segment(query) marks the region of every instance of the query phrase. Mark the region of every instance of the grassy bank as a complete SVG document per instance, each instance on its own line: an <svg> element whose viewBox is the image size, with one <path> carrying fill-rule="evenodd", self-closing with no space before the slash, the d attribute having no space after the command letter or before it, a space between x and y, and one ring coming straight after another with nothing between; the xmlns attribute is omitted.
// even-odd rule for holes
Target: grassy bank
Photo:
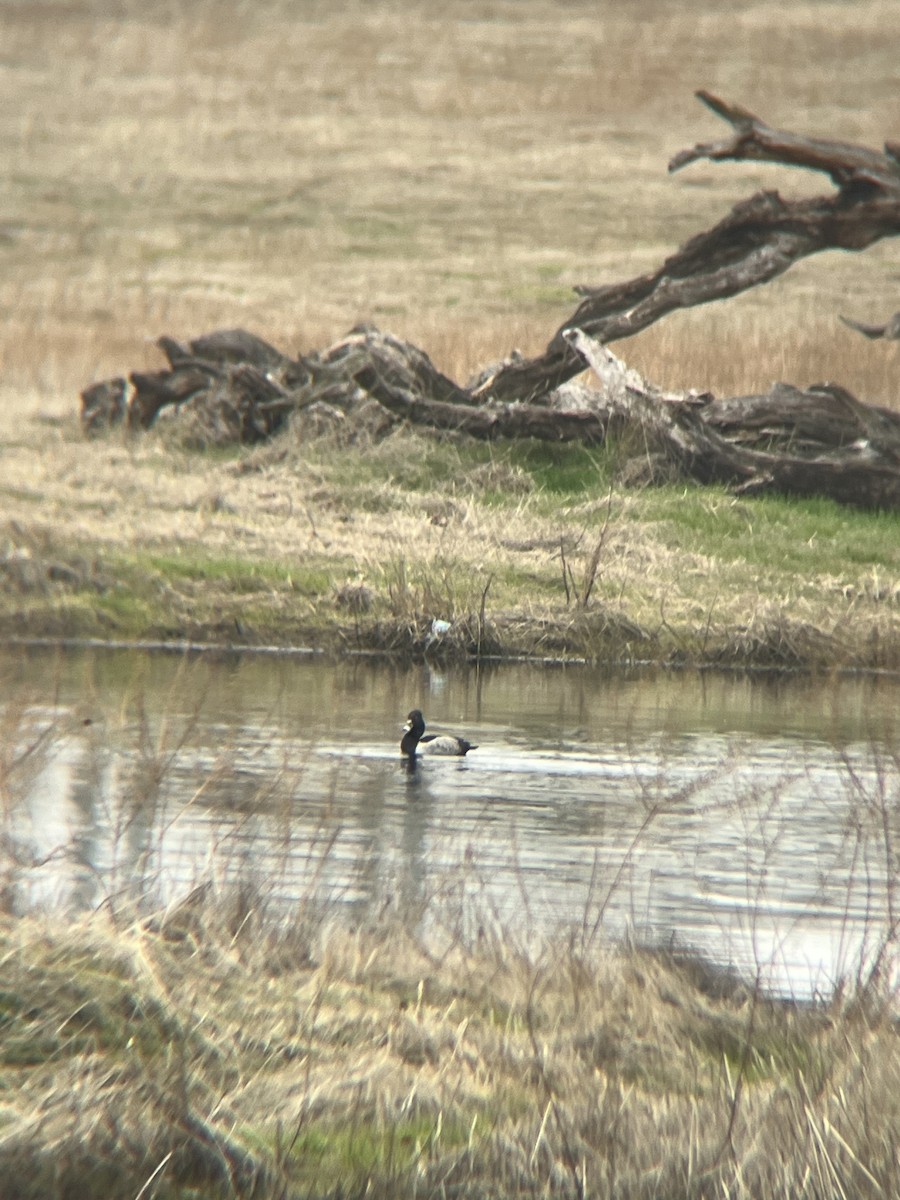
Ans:
<svg viewBox="0 0 900 1200"><path fill-rule="evenodd" d="M332 439L307 442L290 432L269 448L227 457L188 453L155 434L137 440L84 444L71 421L56 430L53 449L35 443L12 460L23 472L6 484L19 515L5 526L0 629L6 635L214 641L227 643L299 645L440 657L527 654L621 662L643 660L736 666L897 668L900 664L900 521L896 515L859 513L825 501L739 500L718 489L679 486L627 489L618 479L615 453L533 444L488 445L427 439L401 431L379 444L345 446ZM430 636L434 618L453 623L437 642Z"/></svg>
<svg viewBox="0 0 900 1200"><path fill-rule="evenodd" d="M441 651L773 665L896 667L900 661L897 519L840 511L827 504L735 500L718 490L624 488L617 453L428 441L403 433L378 446L306 443L296 431L266 451L227 457L187 453L165 435L85 444L76 425L79 390L92 379L160 364L155 338L244 324L290 352L324 346L362 317L421 345L458 380L516 347L535 353L574 306L573 284L624 279L646 269L757 187L780 187L791 195L824 182L764 165L698 165L671 179L664 169L674 151L722 132L691 95L704 85L791 129L880 145L899 122L894 52L884 30L897 27L897 0L806 6L649 4L632 11L544 3L468 5L264 5L215 0L160 12L122 0L82 0L48 12L25 4L1 8L0 145L9 168L0 181L0 363L0 634L289 643L421 653L434 617L455 623ZM897 403L897 344L867 342L838 323L837 313L882 320L896 305L896 254L889 243L861 255L822 255L772 285L726 304L676 315L615 349L653 381L726 393L833 378L870 402Z"/></svg>
<svg viewBox="0 0 900 1200"><path fill-rule="evenodd" d="M712 0L585 5L537 0L425 3L77 0L0 6L0 572L0 634L316 645L414 655L522 654L786 667L900 667L899 520L818 503L736 499L717 489L624 487L620 452L426 439L403 430L376 444L289 432L268 448L224 454L186 450L172 430L86 443L77 425L78 391L93 379L161 365L154 339L244 325L291 353L322 347L363 318L419 344L457 380L517 347L533 354L574 307L573 285L609 283L648 269L755 189L820 190L824 182L764 166L699 164L671 180L664 169L673 152L723 132L691 94L704 86L788 129L879 146L900 126L895 0L779 5ZM818 1006L795 1007L663 953L601 946L577 931L528 945L452 907L421 937L393 913L356 927L311 900L278 922L264 888L200 893L176 910L150 917L112 902L93 915L9 915L8 880L31 865L11 835L15 773L30 768L13 724L0 726L0 1195L11 1200L323 1196L514 1197L880 1197L900 1194L897 1029L879 978L855 981ZM658 384L730 394L832 378L869 402L897 406L900 344L868 343L838 323L838 313L876 322L897 308L897 247L885 243L861 255L827 255L734 302L673 316L615 351ZM452 622L442 640L428 641L434 618Z"/></svg>
<svg viewBox="0 0 900 1200"><path fill-rule="evenodd" d="M900 1090L896 1028L875 989L808 1009L763 999L750 988L707 972L698 964L638 950L598 951L574 935L535 949L485 935L470 944L449 927L427 947L390 920L350 932L313 909L301 910L287 929L267 920L262 896L206 894L154 921L134 922L99 915L64 925L39 918L0 921L0 959L3 963L0 1137L0 1185L9 1199L105 1196L566 1196L888 1196L900 1192L896 1147Z"/></svg>

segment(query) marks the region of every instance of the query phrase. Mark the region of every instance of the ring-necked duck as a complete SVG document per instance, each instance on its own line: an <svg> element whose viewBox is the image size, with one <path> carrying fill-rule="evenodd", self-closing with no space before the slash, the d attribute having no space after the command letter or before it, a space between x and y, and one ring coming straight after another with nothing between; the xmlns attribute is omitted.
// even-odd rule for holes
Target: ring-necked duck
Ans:
<svg viewBox="0 0 900 1200"><path fill-rule="evenodd" d="M411 758L418 753L449 756L464 756L468 751L477 747L465 739L451 735L443 735L425 734L425 722L421 710L412 710L404 727L405 732L400 744L401 752Z"/></svg>

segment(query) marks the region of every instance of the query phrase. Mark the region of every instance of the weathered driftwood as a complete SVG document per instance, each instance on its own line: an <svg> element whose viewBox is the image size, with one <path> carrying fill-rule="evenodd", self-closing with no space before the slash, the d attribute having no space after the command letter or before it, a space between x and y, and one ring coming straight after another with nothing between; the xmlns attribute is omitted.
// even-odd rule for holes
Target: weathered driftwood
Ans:
<svg viewBox="0 0 900 1200"><path fill-rule="evenodd" d="M861 249L880 238L900 233L900 158L892 144L884 152L772 130L751 113L701 92L700 99L733 126L729 138L681 152L669 165L674 171L698 159L757 159L824 171L838 187L834 196L789 202L765 191L738 205L718 226L691 239L656 272L608 287L579 289L584 298L571 319L557 331L543 355L530 360L517 356L483 371L465 388L441 373L423 351L369 325L360 325L328 349L294 359L242 329L219 331L186 343L160 338L170 368L94 384L82 393L82 421L88 434L117 423L146 429L166 410L189 414L194 441L264 441L298 415L312 428L363 425L361 414L377 409L380 416L364 427L381 433L397 420L480 438L523 437L597 444L612 434L625 436L651 462L703 482L720 482L745 492L774 490L801 495L822 494L865 507L900 507L900 415L862 404L836 384L801 390L778 384L768 395L715 400L711 395L665 395L619 363L603 344L635 334L672 310L729 296L777 276L800 258L825 248ZM894 336L900 315L882 327L847 322L870 336ZM590 364L601 386L590 390L569 382Z"/></svg>
<svg viewBox="0 0 900 1200"><path fill-rule="evenodd" d="M788 201L775 192L764 191L737 205L721 223L689 240L655 272L610 286L578 288L584 298L572 316L560 327L541 356L504 365L480 386L479 394L497 399L533 400L553 390L581 370L581 360L564 338L565 330L576 327L605 344L635 335L671 311L728 297L774 279L803 257L828 249L860 250L885 237L900 235L900 165L894 145L886 145L884 153L851 144L804 137L770 128L748 111L701 91L696 94L712 111L730 123L734 132L722 141L695 146L676 155L668 166L672 173L699 159L757 160L824 171L838 187L835 195Z"/></svg>
<svg viewBox="0 0 900 1200"><path fill-rule="evenodd" d="M225 330L206 335L186 344L164 335L157 343L169 359L169 369L153 372L133 372L128 381L118 378L91 385L82 394L82 426L89 435L123 422L135 429L148 429L165 407L181 407L198 398L225 428L229 440L252 441L271 436L280 426L291 405L285 403L289 388L295 385L303 372L299 365L261 339L242 330Z"/></svg>
<svg viewBox="0 0 900 1200"><path fill-rule="evenodd" d="M802 390L778 383L767 395L718 400L709 395L672 397L661 393L626 369L604 345L579 330L567 332L567 341L601 379L608 425L639 431L648 455L661 455L687 476L704 483L720 482L745 495L769 492L807 497L821 494L854 506L877 509L900 509L900 413L862 404L844 389L829 383Z"/></svg>
<svg viewBox="0 0 900 1200"><path fill-rule="evenodd" d="M87 436L94 436L102 434L111 428L127 421L129 408L128 383L123 377L115 378L94 383L85 388L81 394L81 427Z"/></svg>
<svg viewBox="0 0 900 1200"><path fill-rule="evenodd" d="M591 366L600 386L565 385L536 404L486 400L445 378L420 349L368 325L357 328L326 350L295 361L282 356L265 372L257 354L252 362L193 357L193 346L218 338L234 340L239 330L216 334L185 347L165 337L159 340L173 364L168 372L132 374L130 395L122 378L91 386L83 392L83 422L89 432L118 421L145 428L166 405L193 413L192 438L209 443L256 442L270 437L290 416L315 415L317 428L334 428L323 416L355 419L374 403L385 417L366 426L383 434L397 419L430 429L487 439L524 437L597 446L610 436L626 439L646 468L629 474L643 478L682 476L704 483L723 483L745 493L773 491L806 496L820 494L863 507L900 508L900 413L862 403L838 385L824 384L803 390L779 383L767 394L718 399L707 393L670 394L658 389L627 368L598 340L575 328L562 335L583 369Z"/></svg>
<svg viewBox="0 0 900 1200"><path fill-rule="evenodd" d="M606 436L606 423L601 415L586 409L567 411L544 406L513 403L452 403L436 400L389 383L372 367L367 367L356 376L357 382L391 412L413 423L440 430L463 433L481 440L522 437L561 442L576 441L589 445L600 444Z"/></svg>

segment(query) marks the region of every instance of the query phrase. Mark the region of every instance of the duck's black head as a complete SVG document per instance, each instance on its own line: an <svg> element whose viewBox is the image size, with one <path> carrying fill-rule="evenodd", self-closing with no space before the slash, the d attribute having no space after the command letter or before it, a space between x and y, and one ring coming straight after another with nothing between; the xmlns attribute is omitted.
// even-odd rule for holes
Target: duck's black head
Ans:
<svg viewBox="0 0 900 1200"><path fill-rule="evenodd" d="M401 752L407 755L414 755L425 730L425 722L421 710L412 710L408 715L407 721L404 727L405 732L400 744Z"/></svg>

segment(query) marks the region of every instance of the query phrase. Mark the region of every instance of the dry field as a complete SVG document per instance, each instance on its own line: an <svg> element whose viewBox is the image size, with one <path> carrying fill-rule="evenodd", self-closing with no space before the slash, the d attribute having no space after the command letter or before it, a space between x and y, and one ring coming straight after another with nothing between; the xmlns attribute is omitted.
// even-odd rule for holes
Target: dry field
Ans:
<svg viewBox="0 0 900 1200"><path fill-rule="evenodd" d="M608 282L640 273L758 187L817 192L827 182L774 168L701 164L668 178L670 155L722 131L692 93L704 86L785 128L876 145L900 134L900 0L832 2L453 0L438 4L255 0L0 0L0 633L320 640L340 645L367 620L371 642L439 612L521 650L747 662L900 666L900 539L897 519L840 512L827 505L739 502L719 491L609 489L603 460L433 443L407 433L364 447L297 439L234 455L192 453L167 433L86 443L77 428L78 391L91 380L161 363L154 339L243 325L289 352L321 347L364 318L415 342L458 379L515 347L535 352L573 308L572 285ZM0 1192L4 1197L393 1196L839 1197L899 1195L897 1030L878 987L809 1011L772 1004L682 963L566 942L539 948L461 937L448 918L441 954L388 925L350 934L310 908L287 930L266 922L264 895L202 901L152 923L109 912L76 922L0 917ZM883 244L861 255L823 255L758 293L669 319L615 351L659 384L732 392L832 378L871 401L900 406L900 343L868 343L838 324L837 314L881 321L899 306L898 244ZM6 730L0 742L0 798L22 759Z"/></svg>
<svg viewBox="0 0 900 1200"><path fill-rule="evenodd" d="M676 150L723 131L692 95L701 86L741 102L780 127L878 145L900 129L900 6L893 0L817 4L649 3L633 6L538 2L428 5L216 2L153 4L88 0L41 6L7 1L0 9L3 55L0 138L6 168L2 185L2 357L4 385L69 401L87 379L156 359L148 344L165 330L180 337L241 323L289 349L322 345L360 318L376 320L422 345L460 376L517 343L537 348L569 310L573 283L610 281L642 271L757 187L819 191L828 181L778 168L700 164L670 179L665 164ZM626 348L635 365L666 383L741 390L785 375L798 384L833 376L873 400L896 396L896 356L841 332L837 311L875 320L897 306L897 247L888 244L860 256L829 255L803 266L773 288L677 322Z"/></svg>
<svg viewBox="0 0 900 1200"><path fill-rule="evenodd" d="M93 379L161 363L154 339L243 324L289 352L323 346L363 318L416 342L458 379L515 347L535 352L573 308L572 285L613 281L645 270L756 188L777 187L791 194L828 187L826 180L770 167L698 164L670 179L665 166L673 152L722 131L692 95L700 85L745 105L778 126L877 145L900 129L900 2L818 3L494 3L402 4L98 0L42 4L0 3L0 258L0 501L6 562L45 558L65 582L153 575L157 606L89 619L90 597L57 603L15 569L11 579L26 596L3 609L4 630L98 633L105 636L234 631L230 578L206 601L147 559L150 552L236 559L283 573L253 594L254 629L269 639L308 633L322 594L361 578L395 619L413 608L391 583L444 528L431 577L464 571L465 596L442 597L455 612L469 610L490 577L497 612L555 619L564 596L553 548L567 537L577 579L588 577L606 485L557 507L534 498L517 462L480 463L464 455L440 477L397 492L411 463L431 453L412 438L372 463L319 448L241 465L180 452L158 437L84 444L76 426L79 389ZM862 255L829 254L801 265L776 284L728 303L675 316L616 350L656 382L736 393L782 379L799 384L834 378L867 400L897 405L900 345L868 342L838 324L837 313L878 321L896 309L900 283L896 244L883 244ZM864 643L890 644L897 627L896 521L869 538L886 547L849 562L839 551L861 541L856 525L828 533L837 561L803 565L785 540L778 569L719 560L716 547L669 528L623 493L605 549L618 548L601 596L644 628L727 630L754 620L830 631L858 618ZM710 524L722 514L751 536L771 536L757 512L714 492L698 503ZM282 584L304 568L320 573L298 602ZM481 504L483 488L508 494L506 510ZM852 661L894 661L854 650ZM116 561L95 567L97 548ZM171 621L159 620L159 588ZM419 581L418 600L438 585Z"/></svg>

